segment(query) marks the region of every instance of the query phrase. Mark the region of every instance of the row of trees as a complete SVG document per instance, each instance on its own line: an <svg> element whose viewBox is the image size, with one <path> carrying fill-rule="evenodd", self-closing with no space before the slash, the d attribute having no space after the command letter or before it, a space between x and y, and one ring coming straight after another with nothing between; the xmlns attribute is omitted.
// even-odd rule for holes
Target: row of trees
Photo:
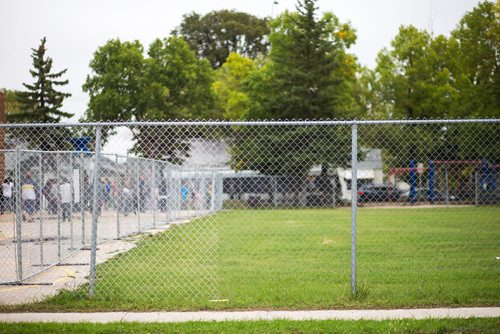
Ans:
<svg viewBox="0 0 500 334"><path fill-rule="evenodd" d="M260 19L245 13L223 10L201 15L193 13L184 16L181 24L168 37L156 40L146 49L137 41L110 40L96 51L90 65L91 71L82 89L91 97L83 121L138 121L176 119L217 119L240 120L277 119L346 119L361 118L384 119L423 118L486 117L498 116L500 109L500 5L485 1L464 16L450 36L435 36L412 26L403 26L388 48L378 53L376 69L368 69L359 65L355 56L348 51L356 40L356 32L349 24L343 23L332 13L318 14L316 0L299 0L295 12L284 12L274 20ZM349 133L341 129L316 130L312 128L300 129L282 128L279 136L266 130L238 129L232 153L233 165L236 169L256 169L268 174L303 174L314 164L321 164L325 171L332 165L345 164L349 156ZM143 156L163 159L178 163L182 162L190 145L174 132L180 128L138 128L134 130L135 141L134 152ZM424 159L432 152L452 150L436 147L440 129L425 131L406 131L392 131L391 139L384 131L375 131L365 137L390 153L393 143L402 143L411 132L411 143L402 159ZM38 102L26 109L24 101L16 117L25 117L27 110L36 122L57 121L66 114L59 112L64 93L50 110ZM453 147L469 145L463 140L456 139ZM190 132L190 136L205 136L202 130ZM114 130L110 126L103 135L105 140ZM36 91L41 87L25 85L30 92ZM168 145L156 145L161 139L169 141ZM34 64L36 69L38 56L34 50ZM62 75L64 71L53 75L52 80ZM20 101L30 95L23 92ZM45 68L50 72L51 61ZM65 83L53 80L54 85Z"/></svg>
<svg viewBox="0 0 500 334"><path fill-rule="evenodd" d="M90 94L90 101L83 120L133 120L195 118L208 118L236 120L270 118L276 119L305 118L412 118L489 117L497 115L500 107L500 36L500 5L485 0L464 16L450 37L432 35L412 26L402 26L389 47L378 54L376 68L372 70L362 67L348 50L356 41L355 30L348 24L342 23L330 12L318 17L315 0L299 1L296 12L285 12L274 20L260 19L246 13L224 10L211 12L203 16L194 12L184 16L181 25L168 37L154 41L147 50L137 41L111 40L96 51L90 64L91 72L82 89ZM33 50L33 69L29 71L35 79L34 84L24 84L27 91L7 93L8 119L13 122L56 122L73 115L62 110L63 99L71 95L59 92L55 89L68 83L60 78L67 70L52 73L52 59L46 56L45 37L38 48Z"/></svg>
<svg viewBox="0 0 500 334"><path fill-rule="evenodd" d="M90 104L84 120L137 119L212 118L237 120L271 118L275 119L306 118L417 118L490 117L498 114L500 106L499 5L486 1L464 16L450 37L435 36L411 26L402 26L390 47L379 52L376 68L372 70L359 66L355 56L347 52L356 40L355 30L348 24L342 23L330 12L318 17L314 1L300 1L296 12L285 12L272 21L261 20L248 14L231 11L212 12L204 16L194 13L185 16L179 28L169 37L151 43L146 56L141 43L112 40L97 50L91 63L91 71L83 88L90 94Z"/></svg>

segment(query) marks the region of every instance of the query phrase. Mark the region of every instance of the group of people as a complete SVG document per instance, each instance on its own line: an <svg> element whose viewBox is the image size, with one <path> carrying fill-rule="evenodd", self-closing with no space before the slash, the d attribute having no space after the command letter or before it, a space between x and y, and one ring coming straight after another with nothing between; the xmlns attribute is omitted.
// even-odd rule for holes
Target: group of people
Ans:
<svg viewBox="0 0 500 334"><path fill-rule="evenodd" d="M47 202L47 211L51 214L56 214L60 211L62 213L62 217L63 221L70 220L71 211L71 204L72 198L71 187L70 183L64 176L59 184L56 179L49 179L45 184L42 190L42 193L45 198Z"/></svg>
<svg viewBox="0 0 500 334"><path fill-rule="evenodd" d="M32 176L31 172L28 172L21 181L21 199L23 211L23 220L32 221L33 219L33 215L39 208L39 203L35 200L38 198L39 194L38 182ZM0 198L0 214L11 212L15 210L16 199L15 192L14 183L11 177L7 176L3 181L2 186L2 190Z"/></svg>
<svg viewBox="0 0 500 334"><path fill-rule="evenodd" d="M45 200L47 212L53 215L60 213L63 221L69 220L71 216L71 203L73 199L73 189L67 177L62 177L59 181L50 177L41 188L37 179L33 178L32 172L27 172L22 179L20 188L22 205L23 219L29 221L33 221L33 216L40 208L42 195ZM117 186L113 179L101 178L98 186L97 205L99 216L104 208L117 210L126 215L130 212L145 212L147 203L153 201L151 189L142 175L138 181L134 182L133 187L127 187L128 182L119 182L122 186ZM10 177L6 177L3 182L0 203L0 214L14 211L16 198L15 193L14 183ZM93 202L93 186L85 173L80 186L80 199L76 209L92 212ZM185 210L194 207L201 206L201 194L190 189L188 182L184 181L180 186L181 209ZM158 210L165 212L168 206L168 198L167 181L163 179L156 190Z"/></svg>
<svg viewBox="0 0 500 334"><path fill-rule="evenodd" d="M21 181L20 191L22 207L22 219L29 222L33 220L33 215L40 210L40 196L44 196L47 202L47 211L51 214L56 214L60 209L63 221L70 220L70 210L72 197L71 190L71 186L68 180L64 178L59 183L54 179L49 179L41 190L38 180L33 177L31 172L27 172ZM2 214L15 211L16 198L15 193L14 183L11 177L6 177L2 184L2 191L0 199L0 214Z"/></svg>
<svg viewBox="0 0 500 334"><path fill-rule="evenodd" d="M118 182L124 184L118 185L112 180L103 177L99 182L97 192L98 213L101 214L103 209L115 209L127 216L129 212L145 212L149 190L143 177L141 177L136 187L129 187L127 182ZM88 191L90 195L93 191ZM93 200L90 197L89 200Z"/></svg>

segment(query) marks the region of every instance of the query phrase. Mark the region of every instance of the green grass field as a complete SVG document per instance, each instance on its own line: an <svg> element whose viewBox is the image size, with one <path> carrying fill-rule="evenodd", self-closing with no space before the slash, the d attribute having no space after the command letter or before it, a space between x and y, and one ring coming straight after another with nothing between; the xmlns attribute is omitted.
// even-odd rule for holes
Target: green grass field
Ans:
<svg viewBox="0 0 500 334"><path fill-rule="evenodd" d="M409 333L430 334L438 333L442 334L449 333L497 333L500 325L500 319L496 318L489 319L456 319L373 321L362 320L358 321L250 321L168 323L143 324L139 323L82 324L31 324L27 323L15 324L0 324L1 333L73 333L202 333L305 333L368 333L372 334L383 333Z"/></svg>
<svg viewBox="0 0 500 334"><path fill-rule="evenodd" d="M500 230L500 207L452 207L448 208L406 208L388 209L360 208L358 216L358 255L357 262L358 292L356 296L350 294L351 226L349 209L285 210L235 210L222 212L175 227L154 236L144 237L136 248L99 266L95 298L87 299L87 285L75 291L66 291L43 302L14 309L47 310L157 310L244 309L300 309L413 307L498 305L500 300L498 280L500 276Z"/></svg>

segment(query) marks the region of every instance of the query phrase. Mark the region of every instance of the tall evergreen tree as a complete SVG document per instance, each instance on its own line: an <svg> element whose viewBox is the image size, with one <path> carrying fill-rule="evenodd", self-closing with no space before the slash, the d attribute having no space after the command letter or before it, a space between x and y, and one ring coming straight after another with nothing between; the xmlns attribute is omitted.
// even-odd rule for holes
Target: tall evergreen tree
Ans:
<svg viewBox="0 0 500 334"><path fill-rule="evenodd" d="M286 118L320 118L333 116L335 89L338 84L333 72L339 65L329 25L330 17L318 20L315 16L317 10L314 0L305 0L298 3L297 12L283 18L283 23L275 28L270 37L272 47L270 55L273 66L275 95L272 102L271 117Z"/></svg>
<svg viewBox="0 0 500 334"><path fill-rule="evenodd" d="M248 114L250 119L315 119L349 117L343 110L340 102L343 85L354 62L347 61L352 59L345 50L355 41L355 34L348 24L340 24L338 18L331 13L324 13L321 17L317 17L316 0L299 0L296 12L286 12L271 23L270 41L271 45L270 56L267 63L258 71L248 79L246 83L252 103ZM321 165L322 174L326 176L329 168L347 164L350 152L350 137L348 132L339 127L303 127L285 126L271 130L265 127L240 129L232 151L233 168L255 170L264 174L281 176L289 183L288 187L296 193L293 205L303 205L305 201L304 190L306 186L307 176L312 167ZM331 203L331 198L325 198L325 203ZM331 195L332 191L324 191Z"/></svg>
<svg viewBox="0 0 500 334"><path fill-rule="evenodd" d="M30 122L49 123L58 122L64 117L70 118L73 114L62 111L61 109L65 98L72 94L60 92L55 89L56 86L63 86L68 84L68 80L57 80L68 70L66 69L59 72L52 73L53 60L45 55L46 51L46 37L41 40L40 46L36 49L32 49L33 68L30 72L35 81L33 84L22 83L27 90L18 93L21 112L9 115L7 119L11 122Z"/></svg>

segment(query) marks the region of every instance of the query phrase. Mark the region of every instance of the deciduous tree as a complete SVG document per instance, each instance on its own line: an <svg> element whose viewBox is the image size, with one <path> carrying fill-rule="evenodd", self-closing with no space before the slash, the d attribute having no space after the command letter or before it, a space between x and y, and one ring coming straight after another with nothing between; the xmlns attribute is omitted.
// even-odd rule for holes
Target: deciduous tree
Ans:
<svg viewBox="0 0 500 334"><path fill-rule="evenodd" d="M210 12L204 16L194 12L183 16L183 21L174 33L183 36L199 57L207 59L214 68L221 67L231 52L234 52L246 57L253 59L260 55L267 54L269 29L267 25L267 19L262 19L247 13L230 10L219 10Z"/></svg>

